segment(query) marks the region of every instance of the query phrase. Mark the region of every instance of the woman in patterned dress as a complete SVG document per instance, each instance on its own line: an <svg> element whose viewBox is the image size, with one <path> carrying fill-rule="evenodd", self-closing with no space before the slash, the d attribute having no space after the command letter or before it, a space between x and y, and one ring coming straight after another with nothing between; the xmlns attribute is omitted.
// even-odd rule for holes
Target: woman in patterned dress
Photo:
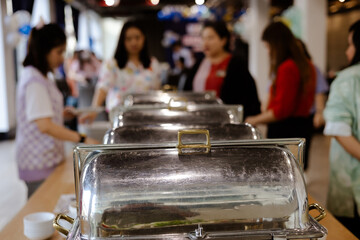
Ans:
<svg viewBox="0 0 360 240"><path fill-rule="evenodd" d="M146 37L142 28L136 21L130 21L125 23L121 31L118 45L113 58L105 62L102 67L93 100L92 107L100 107L106 99L106 110L109 111L116 106L123 103L124 96L129 93L138 93L160 89L161 85L160 74L160 67L158 61L154 58L149 57ZM80 117L79 121L82 123L86 122L90 123L96 118L96 113L90 113Z"/></svg>

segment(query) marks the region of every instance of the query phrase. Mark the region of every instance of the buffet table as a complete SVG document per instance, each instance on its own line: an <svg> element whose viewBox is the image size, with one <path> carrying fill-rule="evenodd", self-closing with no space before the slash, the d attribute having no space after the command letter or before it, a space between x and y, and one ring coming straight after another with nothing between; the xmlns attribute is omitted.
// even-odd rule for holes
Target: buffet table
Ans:
<svg viewBox="0 0 360 240"><path fill-rule="evenodd" d="M33 195L24 207L5 227L0 233L0 240L18 240L27 239L23 233L23 217L30 213L42 211L47 211L52 212L57 203L58 200L62 194L70 194L75 192L73 170L73 163L71 158L66 160L66 161L59 165L55 171ZM329 230L326 240L336 240L343 239L352 240L358 239L335 219L332 215L327 212L327 215L320 223ZM50 240L64 239L56 230ZM309 203L316 202L309 195ZM311 215L318 215L317 211L312 211Z"/></svg>

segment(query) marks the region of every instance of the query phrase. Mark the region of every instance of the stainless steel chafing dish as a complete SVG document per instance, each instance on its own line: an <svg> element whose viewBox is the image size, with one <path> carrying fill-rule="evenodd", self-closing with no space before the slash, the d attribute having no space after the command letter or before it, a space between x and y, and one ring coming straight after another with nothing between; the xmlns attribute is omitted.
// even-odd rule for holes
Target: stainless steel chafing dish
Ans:
<svg viewBox="0 0 360 240"><path fill-rule="evenodd" d="M181 137L188 132L180 132L177 147L172 144L164 145L103 145L87 147L77 147L74 152L75 162L75 176L78 210L78 216L69 232L58 224L60 219L74 220L60 214L56 218L54 222L55 227L67 235L67 239L192 239L271 239L275 240L296 239L319 239L328 231L309 215L309 210L316 208L320 213L315 219L320 220L326 213L317 205L308 206L307 194L300 163L304 141L297 139L214 142L210 145L208 133L204 130L207 135L207 144L184 144ZM200 133L191 130L190 134Z"/></svg>
<svg viewBox="0 0 360 240"><path fill-rule="evenodd" d="M185 103L194 104L222 104L222 100L216 97L216 92L212 91L199 92L185 91L181 92L173 91L168 92L160 91L152 91L145 93L139 93L129 94L125 96L124 101L124 106L131 106L141 104L153 104L166 105L172 102L177 102L177 101Z"/></svg>
<svg viewBox="0 0 360 240"><path fill-rule="evenodd" d="M258 130L249 124L245 123L241 123L239 124L223 124L201 125L168 124L137 126L124 126L109 130L105 134L103 143L106 144L131 144L129 143L138 144L160 143L177 142L177 133L179 130L194 129L205 129L209 130L211 141L224 141L229 140L252 139L260 139L261 135ZM192 141L197 141L195 140L203 141L205 135L201 134L197 134L187 137ZM184 136L185 141L187 136Z"/></svg>
<svg viewBox="0 0 360 240"><path fill-rule="evenodd" d="M241 123L243 120L243 105L209 104L195 104L197 105L177 106L169 106L143 105L136 105L129 107L118 106L113 109L110 114L110 118L113 122L113 128L130 125L144 125L175 124L191 125L195 124L199 125L210 124L237 123Z"/></svg>

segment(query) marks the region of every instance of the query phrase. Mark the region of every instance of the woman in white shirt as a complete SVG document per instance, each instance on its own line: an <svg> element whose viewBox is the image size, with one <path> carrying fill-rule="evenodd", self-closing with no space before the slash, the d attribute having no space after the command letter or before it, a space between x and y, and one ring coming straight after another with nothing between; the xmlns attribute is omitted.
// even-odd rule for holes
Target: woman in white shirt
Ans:
<svg viewBox="0 0 360 240"><path fill-rule="evenodd" d="M28 188L28 198L64 159L64 152L63 141L68 141L85 143L90 144L98 143L95 139L88 138L84 135L66 128L63 124L63 118L72 115L63 108L63 96L57 88L55 84L54 79L50 77L52 72L62 64L64 60L63 54L65 50L66 42L66 37L62 29L57 24L48 24L41 27L37 27L32 30L28 43L28 51L23 64L24 68L22 75L17 86L17 121L16 144L16 157L20 179L24 180Z"/></svg>
<svg viewBox="0 0 360 240"><path fill-rule="evenodd" d="M106 98L106 109L109 111L116 106L123 103L124 96L129 93L138 93L160 89L161 85L160 74L160 67L158 62L155 58L151 58L148 53L147 41L143 30L137 21L130 21L125 23L122 29L116 51L113 59L106 61L102 67L93 100L92 107L98 107L102 105ZM91 113L82 116L79 120L82 123L87 122L91 123L96 118L96 113Z"/></svg>

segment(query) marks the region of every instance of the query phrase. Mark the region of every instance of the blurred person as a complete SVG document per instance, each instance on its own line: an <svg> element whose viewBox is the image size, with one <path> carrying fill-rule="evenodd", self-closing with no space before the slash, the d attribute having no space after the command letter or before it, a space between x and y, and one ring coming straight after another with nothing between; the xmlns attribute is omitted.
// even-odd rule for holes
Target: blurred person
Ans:
<svg viewBox="0 0 360 240"><path fill-rule="evenodd" d="M205 58L199 63L195 64L193 72L194 72L194 78L190 76L185 85L185 89L197 92L208 90L212 90L216 91L216 95L226 104L241 104L244 108L244 117L254 115L260 113L260 103L258 96L255 82L248 70L247 65L238 57L231 55L229 47L230 33L222 20L217 22L207 22L205 23L201 34L204 47Z"/></svg>
<svg viewBox="0 0 360 240"><path fill-rule="evenodd" d="M267 138L305 138L307 142L310 141L312 131L311 108L313 106L315 95L316 75L314 67L308 59L290 30L282 22L273 22L266 27L263 33L262 38L269 52L270 62L270 76L272 79L272 84L270 88L268 105L265 111L258 115L246 118L244 121L253 125L264 124L268 124ZM305 144L304 170L307 168L307 164L309 145Z"/></svg>
<svg viewBox="0 0 360 240"><path fill-rule="evenodd" d="M82 50L75 52L73 58L69 64L67 71L67 81L74 85L72 92L72 95L77 98L79 96L78 85L84 85L84 86L88 85L97 84L96 83L101 65L101 61L97 58L93 52L86 50Z"/></svg>
<svg viewBox="0 0 360 240"><path fill-rule="evenodd" d="M158 62L154 57L150 57L148 51L147 41L144 30L141 27L137 21L127 21L124 25L121 31L120 36L114 58L107 61L103 64L100 74L92 104L93 107L100 107L106 99L106 109L109 111L116 106L123 103L123 99L126 94L133 93L140 93L160 89L161 85L160 72L160 66ZM89 123L93 122L97 115L95 112L81 116L79 120L82 123L88 122Z"/></svg>
<svg viewBox="0 0 360 240"><path fill-rule="evenodd" d="M77 99L78 95L77 86L77 82L73 79L69 77L69 72L73 62L78 58L79 52L80 51L75 51L71 57L67 58L65 58L64 63L64 73L65 71L67 85L68 85L70 90L70 94L71 94L66 101L66 105L77 107Z"/></svg>
<svg viewBox="0 0 360 240"><path fill-rule="evenodd" d="M99 75L99 71L101 66L101 61L96 57L94 53L88 50L78 50L80 51L75 51L72 57L65 60L66 64L64 64L65 70L66 81L72 93L66 98L66 106L71 106L76 108L80 108L89 107L91 103L94 93L94 89ZM78 124L78 118L73 119L64 123L68 126L73 130L77 130Z"/></svg>
<svg viewBox="0 0 360 240"><path fill-rule="evenodd" d="M177 86L177 89L181 91L184 90L185 85L187 77L188 77L190 69L185 66L185 59L182 57L180 57L178 61L176 63L177 67L181 70L179 74Z"/></svg>
<svg viewBox="0 0 360 240"><path fill-rule="evenodd" d="M306 141L306 148L307 152L305 154L306 159L308 158L308 151L310 150L312 142L312 138L314 134L324 127L325 123L325 120L323 115L323 111L325 107L327 96L329 90L329 86L326 79L317 66L313 64L316 72L316 83L314 103L310 111L310 118L312 123L311 128L311 133L310 137ZM311 56L305 44L301 39L297 39L299 45L304 52L308 60L311 61ZM305 161L306 165L305 169L307 169L308 160Z"/></svg>
<svg viewBox="0 0 360 240"><path fill-rule="evenodd" d="M248 67L249 51L249 45L242 39L238 36L236 36L233 40L233 45L232 49L234 49L232 52L233 55L239 57Z"/></svg>
<svg viewBox="0 0 360 240"><path fill-rule="evenodd" d="M185 86L186 80L191 69L188 69L185 65L185 59L182 57L180 57L175 63L176 68L177 70L176 71L172 71L170 75L168 75L167 84L175 88L179 91L183 91Z"/></svg>
<svg viewBox="0 0 360 240"><path fill-rule="evenodd" d="M28 44L27 54L23 63L24 69L17 87L17 121L16 144L16 157L20 179L24 180L28 188L28 198L65 158L63 142L65 140L79 143L94 144L99 142L79 133L68 129L63 126L63 119L73 117L69 109L63 109L63 96L56 86L54 78L51 73L63 63L64 59L63 55L66 47L66 37L62 29L57 24L46 24L32 29Z"/></svg>
<svg viewBox="0 0 360 240"><path fill-rule="evenodd" d="M325 135L332 136L329 156L330 160L330 184L328 193L327 206L334 216L360 239L360 220L359 216L360 212L360 19L349 28L348 41L348 47L346 51L346 55L350 65L345 69L339 72L331 85L329 97L325 108L324 115L326 122L324 133Z"/></svg>
<svg viewBox="0 0 360 240"><path fill-rule="evenodd" d="M314 65L316 72L316 86L314 104L312 108L311 109L311 115L314 129L319 129L325 125L325 121L323 115L323 111L325 107L327 96L327 94L329 90L329 86L327 80L320 70L316 65ZM307 58L311 61L311 56L306 46L302 40L298 39L298 41L300 45L303 49Z"/></svg>
<svg viewBox="0 0 360 240"><path fill-rule="evenodd" d="M171 47L173 53L172 54L173 61L175 65L175 69L178 69L177 63L182 57L184 60L184 67L188 68L192 68L195 62L193 54L190 49L183 46L182 45L180 41L177 41L173 43Z"/></svg>

